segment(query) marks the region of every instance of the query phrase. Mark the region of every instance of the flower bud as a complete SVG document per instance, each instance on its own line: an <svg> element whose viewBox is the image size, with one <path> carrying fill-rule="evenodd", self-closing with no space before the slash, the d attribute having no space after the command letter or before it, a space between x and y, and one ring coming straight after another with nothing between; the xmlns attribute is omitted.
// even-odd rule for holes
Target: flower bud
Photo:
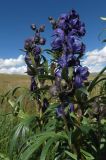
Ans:
<svg viewBox="0 0 106 160"><path fill-rule="evenodd" d="M39 44L40 43L41 45L45 45L46 39L44 38L40 38Z"/></svg>
<svg viewBox="0 0 106 160"><path fill-rule="evenodd" d="M45 25L41 25L39 29L39 32L44 32L45 28Z"/></svg>
<svg viewBox="0 0 106 160"><path fill-rule="evenodd" d="M36 25L35 24L31 24L31 28L34 32L36 29Z"/></svg>

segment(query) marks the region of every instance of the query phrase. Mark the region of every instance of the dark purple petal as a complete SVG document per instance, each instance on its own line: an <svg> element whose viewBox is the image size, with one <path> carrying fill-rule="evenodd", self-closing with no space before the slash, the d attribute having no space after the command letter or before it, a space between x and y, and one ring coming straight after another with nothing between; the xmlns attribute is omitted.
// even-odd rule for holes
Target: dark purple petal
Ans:
<svg viewBox="0 0 106 160"><path fill-rule="evenodd" d="M67 58L66 54L62 55L58 60L58 64L63 68L67 66Z"/></svg>
<svg viewBox="0 0 106 160"><path fill-rule="evenodd" d="M67 21L68 19L68 15L66 14L62 14L59 18L58 23L58 27L64 30L67 30L68 29L68 25Z"/></svg>
<svg viewBox="0 0 106 160"><path fill-rule="evenodd" d="M86 80L89 75L89 72L87 67L83 67L81 73L80 73L83 80Z"/></svg>
<svg viewBox="0 0 106 160"><path fill-rule="evenodd" d="M63 42L64 40L64 31L62 29L58 28L59 29L55 29L54 32L53 36L59 37Z"/></svg>
<svg viewBox="0 0 106 160"><path fill-rule="evenodd" d="M75 78L75 80L74 80L76 88L78 88L82 87L82 82L83 84L82 77L81 79L80 75L76 75Z"/></svg>
<svg viewBox="0 0 106 160"><path fill-rule="evenodd" d="M52 41L51 45L53 50L58 50L62 49L62 45L63 45L62 41L58 36L56 39Z"/></svg>

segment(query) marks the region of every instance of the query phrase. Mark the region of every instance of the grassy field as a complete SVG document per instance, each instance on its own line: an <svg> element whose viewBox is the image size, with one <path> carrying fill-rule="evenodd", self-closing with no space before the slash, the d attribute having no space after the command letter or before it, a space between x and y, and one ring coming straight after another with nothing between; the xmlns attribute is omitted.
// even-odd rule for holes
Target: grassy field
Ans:
<svg viewBox="0 0 106 160"><path fill-rule="evenodd" d="M0 74L0 94L3 93L4 93L9 90L15 87L19 87L17 86L29 88L30 82L30 77L26 75L14 75L4 74ZM95 76L95 74L91 74L93 75L90 75L89 79L92 80Z"/></svg>
<svg viewBox="0 0 106 160"><path fill-rule="evenodd" d="M13 128L18 122L17 117L13 116L12 114L8 114L5 116L2 115L6 115L4 114L9 113L11 110L11 106L10 108L9 103L4 103L4 104L0 106L0 138L0 157L4 156L4 158L6 154L7 155L9 140L10 135ZM24 87L28 89L30 85L30 78L29 76L17 75L0 74L0 95L2 95L7 92L7 91L16 87ZM30 101L27 97L25 98L23 106L24 106L26 110L27 108L29 112L32 113L36 112L36 105L33 100ZM92 95L95 95L99 93L99 87L97 87L93 90ZM93 80L95 78L96 74L92 74L89 76L89 80ZM0 160L5 160L3 159L2 159L0 158Z"/></svg>
<svg viewBox="0 0 106 160"><path fill-rule="evenodd" d="M4 93L9 90L15 87L19 87L17 86L23 87L27 87L28 88L30 83L30 79L29 76L23 75L12 75L4 74L0 74L0 94L3 93Z"/></svg>

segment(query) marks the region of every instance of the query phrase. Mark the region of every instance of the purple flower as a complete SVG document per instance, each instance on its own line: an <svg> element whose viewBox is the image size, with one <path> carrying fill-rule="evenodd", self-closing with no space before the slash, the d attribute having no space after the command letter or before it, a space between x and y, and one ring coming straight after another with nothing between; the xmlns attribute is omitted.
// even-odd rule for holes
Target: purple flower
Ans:
<svg viewBox="0 0 106 160"><path fill-rule="evenodd" d="M55 29L54 32L53 36L58 37L63 41L64 41L64 31L62 29L58 28L59 29Z"/></svg>
<svg viewBox="0 0 106 160"><path fill-rule="evenodd" d="M36 90L37 89L37 85L35 81L34 77L31 77L31 80L30 91L32 91L32 92Z"/></svg>
<svg viewBox="0 0 106 160"><path fill-rule="evenodd" d="M61 56L58 60L58 64L63 68L67 66L67 55L65 54Z"/></svg>
<svg viewBox="0 0 106 160"><path fill-rule="evenodd" d="M69 48L72 52L73 53L80 53L84 52L85 46L84 48L84 44L80 41L79 37L75 35L71 35L71 33L69 33L67 39L67 43Z"/></svg>
<svg viewBox="0 0 106 160"><path fill-rule="evenodd" d="M73 28L79 29L77 28L80 26L80 22L78 18L74 18L76 19L70 19L69 23L72 27Z"/></svg>
<svg viewBox="0 0 106 160"><path fill-rule="evenodd" d="M68 22L67 24L68 19L68 15L66 14L62 14L59 18L58 23L58 27L64 30L67 30L68 28Z"/></svg>
<svg viewBox="0 0 106 160"><path fill-rule="evenodd" d="M39 55L41 52L41 48L39 46L35 46L32 51L33 54L35 55Z"/></svg>
<svg viewBox="0 0 106 160"><path fill-rule="evenodd" d="M68 15L69 19L79 18L79 16L75 10L71 10L71 13L70 11Z"/></svg>
<svg viewBox="0 0 106 160"><path fill-rule="evenodd" d="M30 37L32 38L28 38L27 40L25 40L24 48L28 51L31 51L34 41L34 37Z"/></svg>
<svg viewBox="0 0 106 160"><path fill-rule="evenodd" d="M80 27L78 32L79 34L79 36L84 36L86 32L85 28L85 24L83 22Z"/></svg>
<svg viewBox="0 0 106 160"><path fill-rule="evenodd" d="M77 59L76 55L70 54L68 56L67 54L67 59L68 67L72 66L76 66L80 64L80 62L78 58Z"/></svg>
<svg viewBox="0 0 106 160"><path fill-rule="evenodd" d="M78 88L82 87L82 85L83 81L80 75L76 75L75 78L74 82L75 80L75 84L76 88Z"/></svg>
<svg viewBox="0 0 106 160"><path fill-rule="evenodd" d="M87 80L88 75L89 77L89 72L87 67L81 67L81 66L77 68L76 73L79 74L81 75L79 76L81 76L83 80Z"/></svg>
<svg viewBox="0 0 106 160"><path fill-rule="evenodd" d="M71 103L69 105L69 110L70 112L74 112L74 105L75 104Z"/></svg>
<svg viewBox="0 0 106 160"><path fill-rule="evenodd" d="M54 39L51 44L53 50L62 50L63 41L59 38L61 37L58 37Z"/></svg>
<svg viewBox="0 0 106 160"><path fill-rule="evenodd" d="M88 75L89 77L89 72L87 67L84 67L80 66L76 69L75 73L75 77L74 82L75 82L75 86L78 88L82 86L84 80L87 80Z"/></svg>

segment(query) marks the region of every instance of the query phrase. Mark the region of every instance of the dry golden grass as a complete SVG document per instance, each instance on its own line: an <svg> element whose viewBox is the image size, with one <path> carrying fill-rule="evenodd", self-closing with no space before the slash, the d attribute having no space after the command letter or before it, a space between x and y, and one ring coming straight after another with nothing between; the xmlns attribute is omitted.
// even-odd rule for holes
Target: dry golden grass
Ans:
<svg viewBox="0 0 106 160"><path fill-rule="evenodd" d="M9 90L16 87L20 86L21 87L27 87L28 88L30 83L30 79L29 76L25 75L12 75L4 74L0 74L0 94L3 93L4 93Z"/></svg>

